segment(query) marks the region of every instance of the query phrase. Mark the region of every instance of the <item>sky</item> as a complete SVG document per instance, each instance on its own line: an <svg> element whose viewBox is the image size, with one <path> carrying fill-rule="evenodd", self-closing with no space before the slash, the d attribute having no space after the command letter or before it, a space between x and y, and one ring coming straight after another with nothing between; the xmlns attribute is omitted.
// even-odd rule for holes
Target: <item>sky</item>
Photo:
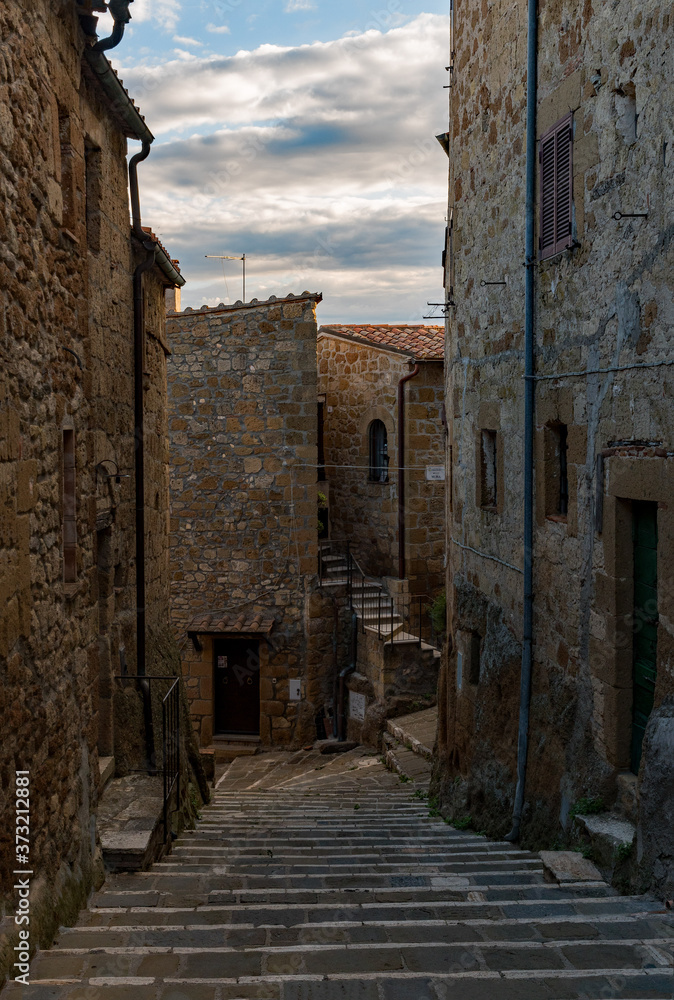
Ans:
<svg viewBox="0 0 674 1000"><path fill-rule="evenodd" d="M247 300L307 291L324 293L318 322L426 322L427 303L443 300L441 259L447 200L447 157L434 136L447 129L448 0L388 0L387 6L366 6L347 0L133 0L132 19L121 45L107 54L156 136L151 155L139 168L143 218L179 262L187 282L182 294L183 309L241 299L241 261L206 260L206 255L247 255ZM99 21L99 36L107 35L111 21L106 14Z"/></svg>

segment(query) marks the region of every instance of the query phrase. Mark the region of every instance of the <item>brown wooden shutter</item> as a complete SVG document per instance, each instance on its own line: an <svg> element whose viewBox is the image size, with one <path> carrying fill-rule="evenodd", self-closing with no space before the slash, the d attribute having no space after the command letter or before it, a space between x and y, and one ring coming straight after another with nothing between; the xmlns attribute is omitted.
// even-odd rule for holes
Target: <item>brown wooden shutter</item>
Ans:
<svg viewBox="0 0 674 1000"><path fill-rule="evenodd" d="M569 247L572 243L572 159L573 115L569 114L554 125L542 138L539 145L540 201L540 230L539 245L541 258L549 257Z"/></svg>

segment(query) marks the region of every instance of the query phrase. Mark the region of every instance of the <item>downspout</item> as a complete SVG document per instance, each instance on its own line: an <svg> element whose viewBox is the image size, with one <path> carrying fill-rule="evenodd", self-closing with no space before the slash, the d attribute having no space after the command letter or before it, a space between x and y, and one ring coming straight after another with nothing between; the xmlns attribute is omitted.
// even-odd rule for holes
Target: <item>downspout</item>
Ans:
<svg viewBox="0 0 674 1000"><path fill-rule="evenodd" d="M525 360L524 469L524 525L523 606L523 629L517 769L517 780L511 830L505 839L512 842L518 842L525 796L532 673L533 613L533 444L535 392L534 366L535 316L534 284L536 256L534 239L536 163L537 63L537 0L528 0L527 77L526 176L525 235Z"/></svg>
<svg viewBox="0 0 674 1000"><path fill-rule="evenodd" d="M398 575L400 579L404 579L406 570L405 561L405 404L404 387L405 383L414 378L419 372L419 365L415 361L415 367L409 374L401 378L398 383Z"/></svg>
<svg viewBox="0 0 674 1000"><path fill-rule="evenodd" d="M134 332L134 428L135 450L135 503L136 609L137 663L137 676L146 677L146 615L145 560L145 489L144 466L144 393L143 378L144 318L143 275L155 262L155 244L142 229L137 169L138 163L146 159L150 152L151 143L144 139L141 151L132 157L129 164L130 197L132 210L132 231L146 249L146 258L135 268L133 280ZM148 762L151 768L155 767L154 733L150 684L146 679L140 682L143 698L145 733Z"/></svg>
<svg viewBox="0 0 674 1000"><path fill-rule="evenodd" d="M93 47L94 51L99 52L107 51L117 46L121 41L123 37L126 25L131 19L129 11L129 4L135 0L109 0L107 11L112 15L114 24L112 34L107 38L97 41Z"/></svg>
<svg viewBox="0 0 674 1000"><path fill-rule="evenodd" d="M338 740L343 743L346 739L347 724L346 713L346 678L356 670L357 662L358 620L357 614L353 610L351 621L351 655L349 665L340 672L339 677L339 698L338 713L336 712L338 720Z"/></svg>

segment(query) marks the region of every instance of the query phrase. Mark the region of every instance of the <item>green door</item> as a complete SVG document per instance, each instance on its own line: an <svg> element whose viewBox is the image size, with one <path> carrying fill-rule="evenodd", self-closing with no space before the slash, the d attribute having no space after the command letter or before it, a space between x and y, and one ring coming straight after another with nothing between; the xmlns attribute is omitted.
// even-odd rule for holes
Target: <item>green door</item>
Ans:
<svg viewBox="0 0 674 1000"><path fill-rule="evenodd" d="M653 707L657 664L657 634L658 612L657 587L657 502L632 502L633 530L634 599L633 688L632 738L631 745L631 771L638 773L646 724Z"/></svg>

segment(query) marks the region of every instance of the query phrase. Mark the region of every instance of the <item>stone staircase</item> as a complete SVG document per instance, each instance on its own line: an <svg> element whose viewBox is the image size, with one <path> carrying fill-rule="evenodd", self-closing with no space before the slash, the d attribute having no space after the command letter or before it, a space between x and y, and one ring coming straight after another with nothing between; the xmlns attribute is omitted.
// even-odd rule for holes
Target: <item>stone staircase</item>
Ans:
<svg viewBox="0 0 674 1000"><path fill-rule="evenodd" d="M405 626L405 622L399 608L382 581L376 578L362 575L356 564L356 574L352 580L352 589L351 602L362 626L378 634L383 642L398 644L418 644L419 636ZM348 565L346 555L340 552L331 552L330 543L323 543L320 554L322 587L343 586L348 583ZM440 659L441 652L423 640L420 647L426 651L432 651L434 658Z"/></svg>
<svg viewBox="0 0 674 1000"><path fill-rule="evenodd" d="M383 749L385 762L388 768L399 775L402 780L412 782L415 787L427 792L430 785L432 769L433 751L437 730L437 706L404 716L387 720L386 729L383 735Z"/></svg>
<svg viewBox="0 0 674 1000"><path fill-rule="evenodd" d="M235 760L195 830L182 835L169 856L145 873L111 876L74 928L62 930L54 948L33 960L31 987L9 984L2 996L57 1000L385 1000L559 1000L566 998L671 998L674 994L672 967L674 921L654 899L618 896L602 881L560 884L546 879L540 857L513 846L449 827L373 756L360 749L326 760L318 751L266 754Z"/></svg>

